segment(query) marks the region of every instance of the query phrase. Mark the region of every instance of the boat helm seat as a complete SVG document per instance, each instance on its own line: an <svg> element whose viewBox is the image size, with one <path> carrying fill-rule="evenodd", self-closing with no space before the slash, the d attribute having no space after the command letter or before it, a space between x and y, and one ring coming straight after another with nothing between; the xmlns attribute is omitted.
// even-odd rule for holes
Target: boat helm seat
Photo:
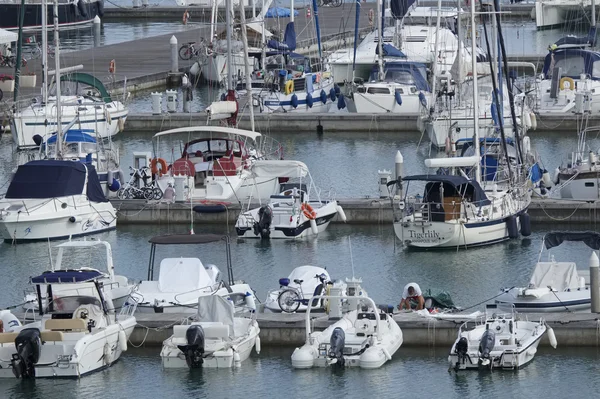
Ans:
<svg viewBox="0 0 600 399"><path fill-rule="evenodd" d="M299 285L303 283L305 281L301 279L294 279L294 281L293 279L294 283L299 284Z"/></svg>
<svg viewBox="0 0 600 399"><path fill-rule="evenodd" d="M198 323L194 323L191 325L201 325L204 332L205 338L210 339L228 339L229 335L229 326L224 324L220 322L202 322ZM190 325L174 325L173 328L173 335L174 339L179 340L186 340L186 333Z"/></svg>
<svg viewBox="0 0 600 399"><path fill-rule="evenodd" d="M87 331L87 323L83 319L79 318L75 318L73 319L47 319L44 325L45 330L58 331L67 331L82 332Z"/></svg>

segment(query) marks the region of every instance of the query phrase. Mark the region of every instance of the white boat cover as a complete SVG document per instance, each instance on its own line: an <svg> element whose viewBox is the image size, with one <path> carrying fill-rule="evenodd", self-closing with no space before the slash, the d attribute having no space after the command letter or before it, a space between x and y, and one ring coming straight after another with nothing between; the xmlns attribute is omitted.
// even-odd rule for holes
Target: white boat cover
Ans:
<svg viewBox="0 0 600 399"><path fill-rule="evenodd" d="M225 325L229 326L229 335L232 340L235 336L234 329L234 308L232 302L218 295L210 295L206 296L200 296L198 299L198 317L200 322L218 323L219 322Z"/></svg>
<svg viewBox="0 0 600 399"><path fill-rule="evenodd" d="M305 177L308 173L308 167L303 162L292 160L256 160L252 166L252 172L255 177L281 177L298 178Z"/></svg>
<svg viewBox="0 0 600 399"><path fill-rule="evenodd" d="M202 263L198 258L166 258L161 261L158 283L158 289L164 293L185 293L211 286L215 283L211 278Z"/></svg>
<svg viewBox="0 0 600 399"><path fill-rule="evenodd" d="M537 291L530 288L545 288L549 287L560 292L566 289L577 289L580 285L580 279L576 268L576 264L572 262L538 262L530 280L530 284L526 294L541 297L549 292L546 290L539 290L539 296L534 294Z"/></svg>
<svg viewBox="0 0 600 399"><path fill-rule="evenodd" d="M18 34L7 30L3 29L0 28L0 44L9 44L12 42L16 42L18 39Z"/></svg>

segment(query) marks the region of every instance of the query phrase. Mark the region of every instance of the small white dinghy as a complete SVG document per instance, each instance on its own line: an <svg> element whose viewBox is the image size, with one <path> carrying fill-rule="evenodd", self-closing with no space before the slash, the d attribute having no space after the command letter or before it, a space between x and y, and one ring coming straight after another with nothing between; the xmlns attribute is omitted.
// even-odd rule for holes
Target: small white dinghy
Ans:
<svg viewBox="0 0 600 399"><path fill-rule="evenodd" d="M135 304L122 308L119 314L109 311L101 286L104 275L96 270L57 270L45 272L39 276L31 278L31 282L36 285L41 319L23 326L18 325L18 321L6 314L2 314L2 320L9 320L9 331L0 333L0 378L78 377L108 367L118 360L122 353L127 350L127 342L136 324L135 311ZM80 294L53 299L53 288L65 284L75 284L83 288ZM42 293L41 285L46 288ZM82 287L85 283L90 287ZM49 304L45 308L43 302Z"/></svg>
<svg viewBox="0 0 600 399"><path fill-rule="evenodd" d="M503 289L501 295L496 298L496 303L508 303L514 305L515 309L521 312L554 312L577 311L590 311L591 305L591 296L588 282L582 274L587 274L587 271L578 271L575 262L556 262L552 254L548 262L540 262L544 245L548 250L559 245L565 241L581 241L594 250L600 250L600 233L589 231L587 232L552 232L545 235L539 257L528 286ZM599 263L598 256L593 251L590 260L590 265Z"/></svg>
<svg viewBox="0 0 600 399"><path fill-rule="evenodd" d="M258 354L260 351L259 326L254 318L234 317L234 309L232 301L217 295L199 297L198 302L198 322L194 322L190 325L177 325L173 327L173 335L163 342L161 353L162 363L165 368L199 368L203 367L216 368L229 368L239 365L250 356L253 346Z"/></svg>
<svg viewBox="0 0 600 399"><path fill-rule="evenodd" d="M547 326L543 319L538 322L518 320L515 316L513 307L508 313L495 313L488 315L489 311L502 311L495 305L487 305L485 316L477 321L467 321L459 327L458 337L452 347L448 358L449 366L456 371L467 369L518 369L523 367L533 360L542 337L547 331L551 345L556 349L556 340L553 330Z"/></svg>
<svg viewBox="0 0 600 399"><path fill-rule="evenodd" d="M306 342L304 346L295 349L291 357L293 367L301 369L332 366L337 367L354 366L371 369L380 367L392 358L403 342L403 337L401 329L393 319L391 314L381 313L371 298L350 295L346 296L339 295L342 289L332 288L329 296L317 296L327 300L329 309L329 319L340 319L323 331L311 331L310 308L306 311ZM357 286L361 280L348 281L348 294L357 293L362 290Z"/></svg>

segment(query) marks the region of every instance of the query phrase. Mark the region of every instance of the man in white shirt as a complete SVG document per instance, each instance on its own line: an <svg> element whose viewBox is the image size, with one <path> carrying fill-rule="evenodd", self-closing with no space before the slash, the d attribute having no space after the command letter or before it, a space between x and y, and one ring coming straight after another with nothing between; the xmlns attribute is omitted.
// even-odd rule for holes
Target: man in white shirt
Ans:
<svg viewBox="0 0 600 399"><path fill-rule="evenodd" d="M405 309L409 310L413 309L418 310L424 309L424 298L421 289L417 283L409 283L404 287L402 299L398 307L401 310Z"/></svg>

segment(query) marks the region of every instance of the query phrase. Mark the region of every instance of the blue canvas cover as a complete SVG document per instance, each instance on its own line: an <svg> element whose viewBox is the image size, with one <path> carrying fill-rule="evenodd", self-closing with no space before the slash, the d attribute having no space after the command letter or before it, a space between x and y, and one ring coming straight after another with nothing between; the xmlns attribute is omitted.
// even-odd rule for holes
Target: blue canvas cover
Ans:
<svg viewBox="0 0 600 399"><path fill-rule="evenodd" d="M288 52L293 52L296 48L296 37L294 25L294 22L289 22L286 27L286 30L284 36L283 42L281 42L271 39L267 42L267 46L272 49Z"/></svg>
<svg viewBox="0 0 600 399"><path fill-rule="evenodd" d="M561 48L572 48L595 47L596 43L597 31L597 26L592 26L587 36L582 37L572 36L567 36L560 39L556 41L556 42L549 46L548 50L552 51Z"/></svg>
<svg viewBox="0 0 600 399"><path fill-rule="evenodd" d="M401 51L392 45L388 43L382 45L382 50L384 58L385 57L391 57L406 58L406 55ZM376 46L375 50L376 54L379 54L379 46Z"/></svg>
<svg viewBox="0 0 600 399"><path fill-rule="evenodd" d="M9 186L5 197L8 199L41 199L83 194L86 176L86 166L79 162L58 160L41 160L39 161L31 161L23 165L19 166Z"/></svg>
<svg viewBox="0 0 600 399"><path fill-rule="evenodd" d="M409 9L417 0L390 0L390 5L391 11L393 18L397 20L401 19L405 16Z"/></svg>
<svg viewBox="0 0 600 399"><path fill-rule="evenodd" d="M268 18L277 18L279 17L284 18L288 18L291 16L291 12L289 8L279 7L272 7L266 12L265 17ZM296 10L294 10L294 16L298 16L299 14L300 13Z"/></svg>
<svg viewBox="0 0 600 399"><path fill-rule="evenodd" d="M97 143L96 139L89 133L93 133L93 130L70 129L64 134L63 138L63 142L68 143L82 142L89 143ZM56 143L57 137L56 135L52 135L47 141L48 144L52 144Z"/></svg>
<svg viewBox="0 0 600 399"><path fill-rule="evenodd" d="M384 65L384 73L386 76L385 81L395 82L403 84L410 84L415 86L419 90L430 92L431 90L426 78L426 68L425 64L414 62L386 62ZM370 80L373 81L378 81L378 67L376 64L372 70ZM399 80L394 78L395 76L399 76Z"/></svg>
<svg viewBox="0 0 600 399"><path fill-rule="evenodd" d="M90 201L99 202L109 202L104 193L100 183L95 167L93 165L87 164L88 175L87 188L87 196Z"/></svg>
<svg viewBox="0 0 600 399"><path fill-rule="evenodd" d="M592 249L596 250L600 250L600 233L592 231L585 231L581 232L551 232L546 234L544 238L544 243L546 248L549 249L561 245L565 241L576 241L583 242Z"/></svg>
<svg viewBox="0 0 600 399"><path fill-rule="evenodd" d="M550 79L552 74L552 69L557 66L568 63L570 68L562 70L562 77L570 77L574 79L580 79L580 74L584 73L594 80L600 80L600 76L593 74L593 67L595 62L600 61L600 52L589 50L571 48L567 49L559 49L554 51L550 51L545 57L543 69L543 74L546 79Z"/></svg>
<svg viewBox="0 0 600 399"><path fill-rule="evenodd" d="M403 177L402 181L424 181L428 182L428 187L430 183L441 183L452 188L462 195L467 194L471 195L473 203L479 206L487 205L491 204L484 191L476 180L469 180L462 176L448 175L414 175L412 176ZM425 191L429 191L427 187Z"/></svg>
<svg viewBox="0 0 600 399"><path fill-rule="evenodd" d="M38 276L31 278L31 283L36 284L76 283L92 281L98 278L104 277L102 273L96 270L58 270L54 271L47 271Z"/></svg>

